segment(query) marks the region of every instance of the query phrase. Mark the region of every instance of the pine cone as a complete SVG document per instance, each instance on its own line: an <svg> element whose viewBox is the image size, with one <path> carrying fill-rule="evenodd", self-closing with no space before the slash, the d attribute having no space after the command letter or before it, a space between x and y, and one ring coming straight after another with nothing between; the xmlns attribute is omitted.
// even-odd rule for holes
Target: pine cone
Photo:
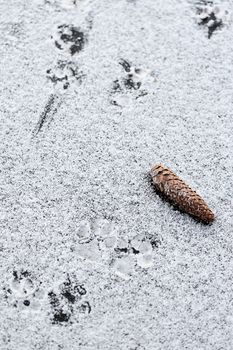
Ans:
<svg viewBox="0 0 233 350"><path fill-rule="evenodd" d="M210 209L203 199L182 180L175 174L172 171L161 164L152 167L151 172L152 179L155 186L157 190L163 194L166 198L174 204L178 206L181 210L197 218L206 223L211 223L214 219L214 213Z"/></svg>

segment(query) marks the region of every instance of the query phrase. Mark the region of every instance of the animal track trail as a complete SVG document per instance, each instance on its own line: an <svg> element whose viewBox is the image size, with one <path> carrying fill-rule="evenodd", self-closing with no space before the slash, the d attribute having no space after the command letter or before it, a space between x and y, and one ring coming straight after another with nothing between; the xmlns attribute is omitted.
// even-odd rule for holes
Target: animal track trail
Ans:
<svg viewBox="0 0 233 350"><path fill-rule="evenodd" d="M83 30L71 24L62 24L57 27L57 31L51 37L54 43L54 47L64 55L64 59L59 59L52 68L48 68L46 72L46 78L51 83L54 92L50 95L46 104L33 131L33 136L37 136L41 131L46 123L49 126L63 101L68 90L71 86L75 87L80 85L84 76L83 72L79 68L77 61L73 58L83 50L88 40L88 36L87 31L92 29L92 22L91 18L87 18L87 29Z"/></svg>
<svg viewBox="0 0 233 350"><path fill-rule="evenodd" d="M120 235L119 228L113 223L105 219L98 219L92 222L86 221L82 221L78 227L76 233L76 237L73 244L72 249L79 257L80 259L88 261L95 265L105 265L118 276L127 280L135 273L137 267L145 269L149 268L153 266L153 252L158 246L160 242L153 236L149 235L136 235L133 239L129 240L128 237L121 237Z"/></svg>
<svg viewBox="0 0 233 350"><path fill-rule="evenodd" d="M36 279L32 274L25 270L13 271L12 277L7 285L3 289L4 295L7 302L10 307L16 308L21 312L44 313L44 317L47 314L53 324L63 324L71 321L76 317L80 317L80 315L88 315L91 311L91 307L89 302L86 297L87 291L83 284L79 283L74 276L70 277L67 273L66 279L59 283L55 283L53 287L48 289L44 289L41 282Z"/></svg>
<svg viewBox="0 0 233 350"><path fill-rule="evenodd" d="M45 295L45 290L41 287L41 283L36 279L27 271L22 270L20 271L13 271L13 275L7 287L4 287L5 298L10 305L23 311L39 312L41 309L44 301Z"/></svg>
<svg viewBox="0 0 233 350"><path fill-rule="evenodd" d="M47 71L47 77L53 84L53 86L62 85L63 89L66 90L72 85L74 85L78 80L81 84L81 78L85 76L80 70L77 64L77 59L76 61L75 56L83 50L85 46L88 41L88 30L91 29L89 25L87 30L84 30L71 24L62 24L57 27L57 30L53 36L51 37L57 50L64 56L64 59L59 59L53 68L49 68Z"/></svg>

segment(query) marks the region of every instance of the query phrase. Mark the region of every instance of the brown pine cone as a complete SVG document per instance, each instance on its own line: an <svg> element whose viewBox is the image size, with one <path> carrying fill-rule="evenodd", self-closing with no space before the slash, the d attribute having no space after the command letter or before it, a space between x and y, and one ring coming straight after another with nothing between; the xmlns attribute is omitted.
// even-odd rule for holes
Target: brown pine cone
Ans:
<svg viewBox="0 0 233 350"><path fill-rule="evenodd" d="M182 180L175 174L172 171L161 164L152 167L151 172L152 179L155 186L157 190L163 194L166 198L185 212L197 218L206 223L211 223L214 219L214 213L210 209L203 199Z"/></svg>

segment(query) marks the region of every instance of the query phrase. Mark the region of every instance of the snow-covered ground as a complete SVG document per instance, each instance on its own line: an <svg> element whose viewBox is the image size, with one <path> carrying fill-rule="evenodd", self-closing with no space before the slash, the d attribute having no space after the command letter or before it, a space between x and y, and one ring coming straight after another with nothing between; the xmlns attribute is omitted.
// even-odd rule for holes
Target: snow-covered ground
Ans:
<svg viewBox="0 0 233 350"><path fill-rule="evenodd" d="M0 55L1 59L0 110L0 155L1 159L0 178L0 281L0 350L117 350L183 350L231 350L233 346L233 233L232 166L233 140L233 29L232 24L233 2L229 0L215 4L181 0L0 0ZM204 225L176 210L155 193L149 174L151 166L160 162L171 168L202 196L217 216L213 225Z"/></svg>

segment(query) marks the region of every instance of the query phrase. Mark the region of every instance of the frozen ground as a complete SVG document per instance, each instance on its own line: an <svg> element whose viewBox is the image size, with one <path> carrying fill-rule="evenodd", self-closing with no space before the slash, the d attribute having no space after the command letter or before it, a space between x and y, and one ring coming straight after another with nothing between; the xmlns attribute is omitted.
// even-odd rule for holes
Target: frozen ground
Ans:
<svg viewBox="0 0 233 350"><path fill-rule="evenodd" d="M96 350L152 350L162 349L233 350L233 305L232 176L233 52L232 1L220 2L218 7L197 5L193 2L181 0L0 0L1 110L1 167L0 216L1 228L0 249L1 267L0 314L0 350ZM206 226L175 210L155 194L148 175L151 165L160 162L166 164L204 197L217 216L213 225Z"/></svg>

